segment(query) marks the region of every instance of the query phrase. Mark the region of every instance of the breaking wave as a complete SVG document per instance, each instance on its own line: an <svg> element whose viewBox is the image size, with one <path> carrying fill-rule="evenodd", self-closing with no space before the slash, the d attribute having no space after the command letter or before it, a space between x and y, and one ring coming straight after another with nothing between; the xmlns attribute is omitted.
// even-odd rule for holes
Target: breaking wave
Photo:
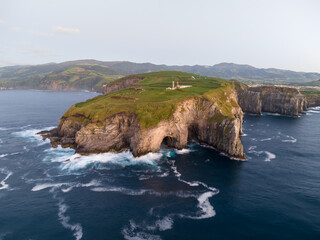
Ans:
<svg viewBox="0 0 320 240"><path fill-rule="evenodd" d="M33 142L38 142L38 146L43 145L51 142L47 138L44 142L41 135L36 134L41 131L48 130L49 130L55 127L46 127L48 128L38 129L30 129L21 131L13 132L12 134L15 136L23 138L26 138Z"/></svg>

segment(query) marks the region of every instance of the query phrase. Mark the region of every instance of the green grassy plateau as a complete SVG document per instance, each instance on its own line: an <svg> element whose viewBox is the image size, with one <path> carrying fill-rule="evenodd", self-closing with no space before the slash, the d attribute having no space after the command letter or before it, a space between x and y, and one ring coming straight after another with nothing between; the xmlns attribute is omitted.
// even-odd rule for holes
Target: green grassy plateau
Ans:
<svg viewBox="0 0 320 240"><path fill-rule="evenodd" d="M94 122L101 125L103 120L112 115L119 112L129 112L137 114L139 119L141 128L148 128L156 125L162 120L169 119L174 112L178 104L183 100L193 98L203 98L215 101L218 105L223 115L219 120L220 121L227 117L232 118L231 108L239 105L234 101L227 101L228 92L230 92L235 82L228 81L211 77L207 77L188 73L172 71L164 71L133 75L129 77L142 79L140 82L126 89L115 92L105 95L101 95L83 102L75 104L65 113L63 117L76 121L81 121L86 124L90 122ZM180 85L192 85L192 87L172 90L165 89L172 86L172 81L179 82ZM109 84L120 84L126 77L115 81Z"/></svg>

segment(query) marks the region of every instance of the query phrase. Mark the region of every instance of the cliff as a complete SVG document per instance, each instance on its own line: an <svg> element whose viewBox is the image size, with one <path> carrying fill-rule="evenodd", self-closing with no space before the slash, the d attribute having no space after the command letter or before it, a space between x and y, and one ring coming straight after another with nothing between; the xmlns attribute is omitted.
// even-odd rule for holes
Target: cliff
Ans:
<svg viewBox="0 0 320 240"><path fill-rule="evenodd" d="M53 146L74 147L78 153L120 152L129 148L135 156L140 156L150 152L158 152L162 143L178 149L186 148L188 142L194 141L214 148L234 158L245 159L243 148L240 138L242 131L243 111L258 114L265 111L294 116L305 109L305 98L298 92L288 89L269 87L250 88L243 84L224 80L179 72L156 72L129 76L116 81L106 89L107 94L74 105L62 116L56 129L39 133L45 138L49 138ZM188 85L192 87L167 90L166 88L172 85L173 80L183 85Z"/></svg>
<svg viewBox="0 0 320 240"><path fill-rule="evenodd" d="M248 87L243 87L238 90L238 101L243 111L247 113L260 114L263 112L276 113L284 115L293 116L297 116L307 110L307 101L305 97L295 88L291 88L270 86Z"/></svg>

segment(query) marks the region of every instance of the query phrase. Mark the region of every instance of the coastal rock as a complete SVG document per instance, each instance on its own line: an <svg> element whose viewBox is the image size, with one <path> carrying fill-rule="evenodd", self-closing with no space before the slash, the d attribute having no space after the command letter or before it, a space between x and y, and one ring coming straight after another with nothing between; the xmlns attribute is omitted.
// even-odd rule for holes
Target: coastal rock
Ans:
<svg viewBox="0 0 320 240"><path fill-rule="evenodd" d="M236 158L245 159L243 152L243 146L239 137L242 132L242 123L243 113L239 106L232 109L233 114L232 118L223 115L216 103L205 99L195 98L181 102L170 120L163 120L155 127L147 129L140 129L139 120L135 114L124 112L117 113L106 119L104 123L100 126L94 122L83 126L67 119L61 119L57 129L40 133L45 138L49 138L53 146L60 144L64 146L74 147L78 153L120 152L126 149L130 149L134 156L140 156L150 152L155 152L159 151L162 144L179 149L186 148L188 142L193 141L213 147L219 151ZM233 94L233 97L235 101L236 94Z"/></svg>
<svg viewBox="0 0 320 240"><path fill-rule="evenodd" d="M238 92L238 101L243 111L247 113L260 114L263 112L276 113L284 115L293 116L297 116L307 110L307 100L297 89L293 88L282 87L268 86L261 86L257 87L243 88Z"/></svg>

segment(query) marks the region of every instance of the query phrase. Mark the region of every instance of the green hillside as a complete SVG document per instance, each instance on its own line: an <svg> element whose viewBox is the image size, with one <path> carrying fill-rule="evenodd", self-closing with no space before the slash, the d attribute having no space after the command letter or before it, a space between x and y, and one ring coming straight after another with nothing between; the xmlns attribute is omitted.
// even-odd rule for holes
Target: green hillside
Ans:
<svg viewBox="0 0 320 240"><path fill-rule="evenodd" d="M311 88L301 88L300 91L307 99L309 108L310 107L317 106L320 106L320 91L319 89Z"/></svg>
<svg viewBox="0 0 320 240"><path fill-rule="evenodd" d="M142 128L147 128L155 125L162 120L170 118L175 110L178 103L185 99L197 97L207 99L215 100L222 112L221 120L226 117L232 118L231 110L232 106L237 106L237 102L226 102L226 95L231 90L231 86L233 86L234 82L182 72L169 72L155 72L130 76L133 78L141 78L140 82L128 88L105 95L98 96L92 99L74 105L62 116L85 123L92 122L100 123L106 118L118 112L129 112L137 114ZM172 81L179 82L180 85L191 85L192 87L174 89L173 91L165 89L172 86ZM121 84L127 77L114 82L111 84Z"/></svg>
<svg viewBox="0 0 320 240"><path fill-rule="evenodd" d="M296 85L307 84L319 84L320 73L297 72L271 68L265 69L261 68L257 68L247 65L228 63L222 63L210 66L196 65L190 66L186 65L182 66L172 65L159 65L148 63L138 63L123 61L111 61L107 62L94 60L79 60L60 63L51 63L39 65L2 67L0 70L0 87L7 87L28 89L32 88L43 89L64 90L73 89L100 90L101 85L122 76L158 71L181 71L190 73L227 79L232 79L247 83L254 83L274 85L277 84Z"/></svg>
<svg viewBox="0 0 320 240"><path fill-rule="evenodd" d="M102 91L102 85L119 78L123 76L106 66L86 64L80 64L78 65L71 65L55 66L54 68L50 65L33 66L22 68L18 68L12 67L9 72L7 69L0 69L0 87L30 89L30 88L39 89L64 90L98 90Z"/></svg>

